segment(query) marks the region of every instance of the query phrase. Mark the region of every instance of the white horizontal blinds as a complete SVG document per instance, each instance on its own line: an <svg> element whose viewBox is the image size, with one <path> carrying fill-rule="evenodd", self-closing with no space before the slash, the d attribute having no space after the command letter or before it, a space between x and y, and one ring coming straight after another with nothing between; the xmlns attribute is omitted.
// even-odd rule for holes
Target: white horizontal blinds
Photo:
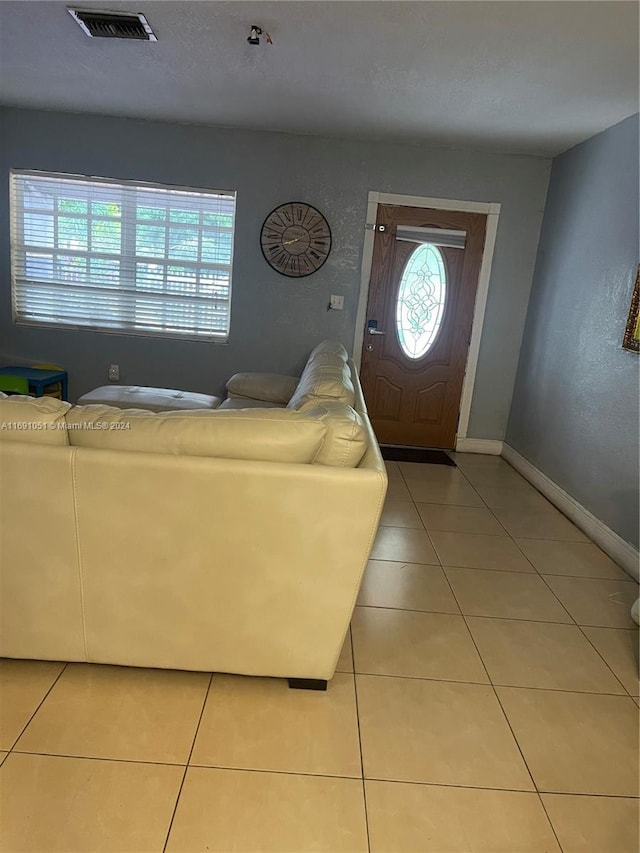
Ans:
<svg viewBox="0 0 640 853"><path fill-rule="evenodd" d="M14 314L19 322L86 327L142 333L227 339L229 328L235 204L234 193L205 192L39 173L12 173L12 265Z"/></svg>
<svg viewBox="0 0 640 853"><path fill-rule="evenodd" d="M464 248L466 241L466 232L462 231L447 229L423 227L406 226L398 225L396 231L396 239L406 241L420 243L429 243L437 246L455 248Z"/></svg>

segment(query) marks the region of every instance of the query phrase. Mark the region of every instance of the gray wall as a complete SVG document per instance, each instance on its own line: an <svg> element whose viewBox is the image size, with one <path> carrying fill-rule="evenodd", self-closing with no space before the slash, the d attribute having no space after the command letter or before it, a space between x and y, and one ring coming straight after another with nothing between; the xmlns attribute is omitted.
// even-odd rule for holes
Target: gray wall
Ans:
<svg viewBox="0 0 640 853"><path fill-rule="evenodd" d="M638 116L631 117L554 159L536 268L507 436L507 442L623 538L638 546L638 356L620 349L639 258L638 183Z"/></svg>
<svg viewBox="0 0 640 853"><path fill-rule="evenodd" d="M234 371L257 370L298 373L311 347L326 336L337 337L350 346L353 339L368 190L503 203L469 430L470 437L502 439L505 433L550 168L549 160L528 157L351 141L17 109L0 110L0 288L0 356L14 360L57 361L69 367L71 397L106 382L110 362L121 364L121 382L217 392ZM10 315L7 172L11 167L47 170L238 190L231 333L228 345L13 326ZM264 216L279 203L294 199L307 201L324 211L333 230L334 245L329 260L319 272L303 280L284 279L265 264L257 240ZM331 293L345 295L345 311L326 311Z"/></svg>

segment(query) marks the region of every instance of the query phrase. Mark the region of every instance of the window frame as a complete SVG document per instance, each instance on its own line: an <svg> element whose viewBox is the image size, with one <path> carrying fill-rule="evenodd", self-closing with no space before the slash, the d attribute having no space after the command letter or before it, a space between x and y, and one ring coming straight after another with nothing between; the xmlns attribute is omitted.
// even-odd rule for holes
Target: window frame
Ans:
<svg viewBox="0 0 640 853"><path fill-rule="evenodd" d="M132 337L156 338L222 345L228 345L231 333L233 282L238 191L187 186L155 182L39 170L11 168L9 174L9 191L10 271L12 318L13 325L54 330L91 332ZM16 205L16 179L31 177L53 180L101 183L141 191L150 190L197 194L201 196L226 196L233 201L233 218L230 230L231 242L229 263L210 266L228 266L228 291L226 328L225 332L181 331L171 331L164 329L144 329L132 325L123 328L107 327L102 325L27 319L19 314L17 304L16 241L24 263L26 254L24 236L24 204ZM135 205L131 208L132 198L125 194L122 204L120 252L112 254L110 258L122 264L132 264L148 262L151 257L139 256L135 253L136 225ZM170 258L166 248L162 260L168 267L172 262L176 265L183 263L194 267L197 275L210 265L206 262ZM54 255L64 251L57 243L57 228L51 250ZM104 253L86 251L87 261L93 257L100 258ZM166 224L168 236L170 205L166 205L167 215ZM198 242L200 247L202 240L202 224L198 224L199 236ZM88 213L84 221L89 223L91 219ZM163 310L170 301L164 300ZM153 294L141 289L141 293ZM127 207L130 212L125 216Z"/></svg>

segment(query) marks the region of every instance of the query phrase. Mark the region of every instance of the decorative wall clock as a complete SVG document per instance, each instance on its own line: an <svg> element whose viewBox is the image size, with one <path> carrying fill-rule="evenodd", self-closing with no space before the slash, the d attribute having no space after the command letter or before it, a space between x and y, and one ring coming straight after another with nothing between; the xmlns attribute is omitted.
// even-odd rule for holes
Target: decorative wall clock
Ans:
<svg viewBox="0 0 640 853"><path fill-rule="evenodd" d="M268 264L280 274L291 277L305 277L317 271L326 261L331 249L331 231L326 218L315 208L303 202L289 202L279 206L269 213L262 226L260 239L262 252Z"/></svg>

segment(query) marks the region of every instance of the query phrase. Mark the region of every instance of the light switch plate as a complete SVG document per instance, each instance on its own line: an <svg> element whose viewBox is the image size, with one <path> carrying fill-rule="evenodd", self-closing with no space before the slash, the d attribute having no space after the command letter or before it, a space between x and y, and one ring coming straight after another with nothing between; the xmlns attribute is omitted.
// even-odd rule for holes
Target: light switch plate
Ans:
<svg viewBox="0 0 640 853"><path fill-rule="evenodd" d="M332 310L344 310L344 296L338 295L331 295L330 300L330 306Z"/></svg>

